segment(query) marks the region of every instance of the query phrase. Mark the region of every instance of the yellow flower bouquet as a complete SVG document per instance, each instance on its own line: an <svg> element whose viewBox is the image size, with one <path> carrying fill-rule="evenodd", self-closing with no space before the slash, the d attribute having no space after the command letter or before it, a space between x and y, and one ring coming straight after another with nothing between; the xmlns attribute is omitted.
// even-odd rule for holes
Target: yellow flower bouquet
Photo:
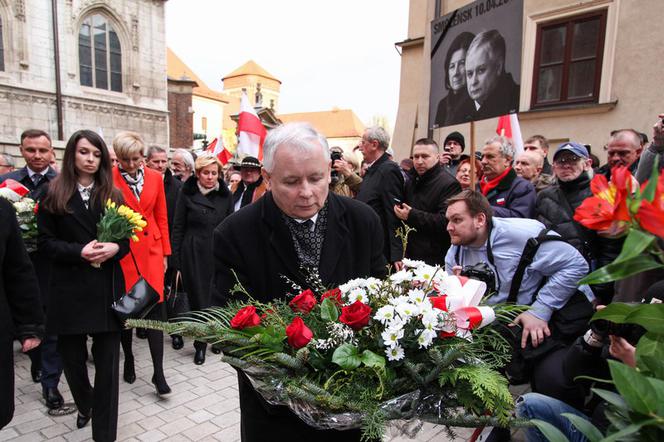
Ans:
<svg viewBox="0 0 664 442"><path fill-rule="evenodd" d="M97 242L116 242L125 239L130 238L135 242L139 241L139 237L135 234L142 231L148 225L141 215L125 205L118 205L109 199L107 200L104 212L101 218L97 224ZM99 268L99 265L94 266Z"/></svg>

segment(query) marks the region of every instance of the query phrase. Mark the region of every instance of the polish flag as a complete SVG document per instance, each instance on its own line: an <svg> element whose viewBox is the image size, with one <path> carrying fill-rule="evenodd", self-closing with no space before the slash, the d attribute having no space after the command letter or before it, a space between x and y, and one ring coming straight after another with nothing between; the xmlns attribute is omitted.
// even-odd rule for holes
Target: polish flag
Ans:
<svg viewBox="0 0 664 442"><path fill-rule="evenodd" d="M207 147L206 151L211 153L216 156L223 165L226 165L233 155L223 146L223 142L219 138L215 138Z"/></svg>
<svg viewBox="0 0 664 442"><path fill-rule="evenodd" d="M515 149L515 157L524 151L523 141L518 118L516 113L510 114L499 117L496 132L497 134L511 139Z"/></svg>
<svg viewBox="0 0 664 442"><path fill-rule="evenodd" d="M0 197L10 200L12 202L16 202L18 201L29 193L29 189L19 182L12 179L8 179L0 184Z"/></svg>
<svg viewBox="0 0 664 442"><path fill-rule="evenodd" d="M242 92L241 103L238 124L238 142L237 151L239 155L252 156L257 158L262 162L263 154L263 143L267 132L257 115L254 109L250 104L246 92Z"/></svg>

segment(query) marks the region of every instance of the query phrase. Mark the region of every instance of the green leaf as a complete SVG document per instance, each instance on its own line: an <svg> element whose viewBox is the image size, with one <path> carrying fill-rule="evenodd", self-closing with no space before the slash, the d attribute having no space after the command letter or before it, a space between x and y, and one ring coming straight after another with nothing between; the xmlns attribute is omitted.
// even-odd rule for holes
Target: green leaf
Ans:
<svg viewBox="0 0 664 442"><path fill-rule="evenodd" d="M610 442L623 440L627 436L635 433L639 431L643 427L657 422L657 419L652 419L646 420L628 426L617 432L612 434L606 438L602 439L602 442Z"/></svg>
<svg viewBox="0 0 664 442"><path fill-rule="evenodd" d="M327 298L322 301L320 308L321 308L321 318L325 321L330 322L334 322L338 319L339 313L334 301L329 298Z"/></svg>
<svg viewBox="0 0 664 442"><path fill-rule="evenodd" d="M639 340L636 351L637 367L650 373L655 377L660 379L664 379L664 335L660 335L652 333L648 333Z"/></svg>
<svg viewBox="0 0 664 442"><path fill-rule="evenodd" d="M649 332L664 334L664 304L659 303L657 304L645 304L637 305L633 310L625 319L625 323L638 324L645 328Z"/></svg>
<svg viewBox="0 0 664 442"><path fill-rule="evenodd" d="M660 416L664 416L664 381L662 380L651 377L646 377L646 378L650 385L654 393L655 397L659 399L657 402L657 414Z"/></svg>
<svg viewBox="0 0 664 442"><path fill-rule="evenodd" d="M541 433L551 442L569 442L565 435L557 428L549 423L541 420L534 419L529 422L534 424Z"/></svg>
<svg viewBox="0 0 664 442"><path fill-rule="evenodd" d="M588 284L597 284L615 281L623 279L629 276L653 269L664 268L664 265L659 262L651 256L643 254L620 262L614 262L603 267L591 273L578 282L579 285Z"/></svg>
<svg viewBox="0 0 664 442"><path fill-rule="evenodd" d="M596 312L591 319L592 322L599 319L604 319L616 323L623 323L628 314L632 312L635 307L635 305L623 303L611 303L603 309Z"/></svg>
<svg viewBox="0 0 664 442"><path fill-rule="evenodd" d="M652 170L651 175L641 195L642 199L652 202L654 198L656 191L657 184L659 176L659 170L658 165L659 159L659 155L656 155Z"/></svg>
<svg viewBox="0 0 664 442"><path fill-rule="evenodd" d="M621 410L630 410L630 409L625 401L622 396L612 391L596 388L591 388L592 392L596 394L610 404L617 408Z"/></svg>
<svg viewBox="0 0 664 442"><path fill-rule="evenodd" d="M643 251L650 247L656 238L654 235L632 228L626 238L619 256L612 262L614 263L621 262L635 257L642 254Z"/></svg>
<svg viewBox="0 0 664 442"><path fill-rule="evenodd" d="M362 352L361 359L363 364L368 367L375 367L384 368L386 363L385 357L379 355L369 350L365 350Z"/></svg>
<svg viewBox="0 0 664 442"><path fill-rule="evenodd" d="M602 439L603 437L602 433L586 418L570 413L564 413L561 415L565 417L582 433L583 433L590 442L596 442Z"/></svg>
<svg viewBox="0 0 664 442"><path fill-rule="evenodd" d="M634 369L621 362L611 360L608 361L612 377L614 379L615 385L618 391L629 405L637 412L646 415L657 411L658 407L658 399L655 391L647 378Z"/></svg>
<svg viewBox="0 0 664 442"><path fill-rule="evenodd" d="M332 356L332 362L338 365L345 370L352 370L360 366L362 362L359 352L358 348L350 344L343 344L335 350Z"/></svg>

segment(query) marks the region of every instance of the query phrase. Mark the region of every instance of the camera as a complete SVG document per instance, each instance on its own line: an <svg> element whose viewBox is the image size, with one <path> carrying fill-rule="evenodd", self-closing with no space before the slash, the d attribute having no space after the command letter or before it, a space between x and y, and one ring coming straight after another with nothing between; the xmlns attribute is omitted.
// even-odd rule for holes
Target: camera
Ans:
<svg viewBox="0 0 664 442"><path fill-rule="evenodd" d="M472 265L468 265L464 267L461 272L461 276L465 276L469 278L479 280L486 283L487 287L486 294L493 294L496 290L496 282L495 273L487 263L482 262Z"/></svg>
<svg viewBox="0 0 664 442"><path fill-rule="evenodd" d="M334 162L342 159L342 153L338 151L334 150L330 153L332 164L334 166ZM338 182L339 178L339 172L333 169L331 171L331 176L332 184L334 184Z"/></svg>
<svg viewBox="0 0 664 442"><path fill-rule="evenodd" d="M596 338L602 341L606 341L610 335L621 337L630 342L630 344L635 345L643 334L645 334L645 329L639 325L635 324L618 324L604 319L601 319L590 322L590 329Z"/></svg>

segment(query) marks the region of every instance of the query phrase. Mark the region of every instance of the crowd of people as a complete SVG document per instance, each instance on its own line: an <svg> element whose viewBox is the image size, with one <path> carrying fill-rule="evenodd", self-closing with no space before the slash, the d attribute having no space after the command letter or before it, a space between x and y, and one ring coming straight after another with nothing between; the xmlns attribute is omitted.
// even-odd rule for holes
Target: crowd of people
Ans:
<svg viewBox="0 0 664 442"><path fill-rule="evenodd" d="M58 172L50 136L42 130L25 130L19 144L26 166L18 169L10 155L0 155L0 182L13 178L29 189L29 196L38 201L38 250L26 253L10 205L0 200L0 215L4 227L0 233L1 271L0 301L11 308L0 309L1 397L13 397L13 372L6 371L13 366L13 339L19 339L30 359L33 382L40 383L47 408L58 409L65 403L57 385L64 371L78 412L76 426L82 429L91 419L94 440L115 441L117 430L121 347L124 354L123 381L132 384L136 379L132 329L124 329L109 307L142 276L160 295L160 302L147 317L162 321L173 315L164 302L169 295L186 292L190 311L228 303L228 292L238 280L258 299L268 301L287 292L290 281L306 286L302 268L316 271L325 285L339 284L356 277L380 276L403 268L403 257L443 266L448 273L483 278L494 293L488 303L509 302L532 306L515 320L516 327L500 331L514 342L515 356L506 371L513 382L530 382L534 395L520 401L520 414L543 417L534 404L558 400L583 412L585 390L554 374L569 349L583 339L594 307L618 300L639 302L649 286L662 275L632 278L624 283L577 286L587 273L612 261L619 253L623 242L591 231L574 220L574 211L591 193L592 174L603 174L610 180L613 167L628 167L641 183L649 177L655 157L664 157L664 129L658 120L652 144L638 130L622 129L607 134L607 165L594 165L589 146L571 140L556 147L549 164L549 142L540 134L525 139L525 151L517 154L510 140L500 136L489 138L474 157L467 156L464 135L454 131L446 136L442 147L427 137L414 142L410 158L395 163L388 133L381 127L368 127L354 151L328 146L326 138L306 123L289 123L271 131L265 141L263 163L250 155L226 166L210 153L176 149L170 158L167 148L147 145L138 133L120 132L109 146L94 131L80 130L69 137ZM246 376L239 374L242 438L247 441L296 436L314 440L356 440L360 432L319 431L307 426L285 408L270 406L255 391ZM128 206L148 222L138 241L98 242L96 227L108 200ZM161 331L138 329L135 334L148 340L153 369L152 383L158 396L171 393L163 366L164 338ZM624 355L635 348L623 338L611 337L613 353ZM206 363L206 342L194 341L194 364ZM14 406L2 399L0 427L10 421ZM92 384L86 369L89 336L96 375ZM396 233L404 224L412 229L405 244ZM183 336L170 336L172 349L184 347Z"/></svg>

